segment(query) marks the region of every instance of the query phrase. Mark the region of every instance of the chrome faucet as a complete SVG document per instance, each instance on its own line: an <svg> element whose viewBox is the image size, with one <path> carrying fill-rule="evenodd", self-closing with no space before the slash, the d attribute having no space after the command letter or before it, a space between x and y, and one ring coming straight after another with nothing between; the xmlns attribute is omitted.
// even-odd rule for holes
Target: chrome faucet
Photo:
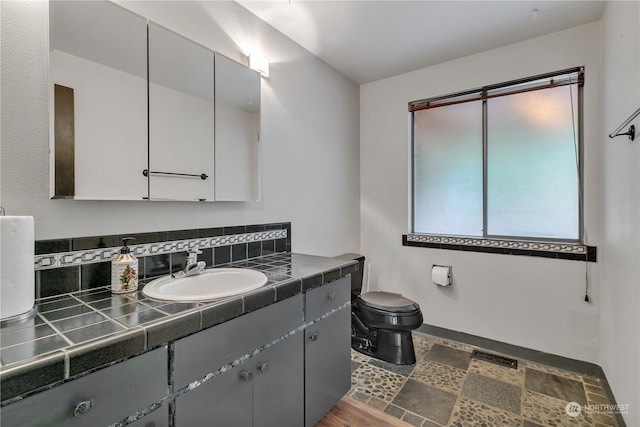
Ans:
<svg viewBox="0 0 640 427"><path fill-rule="evenodd" d="M196 248L188 252L188 256L186 265L184 269L172 275L175 278L186 277L200 274L204 270L206 266L205 261L197 261L197 256L203 252Z"/></svg>

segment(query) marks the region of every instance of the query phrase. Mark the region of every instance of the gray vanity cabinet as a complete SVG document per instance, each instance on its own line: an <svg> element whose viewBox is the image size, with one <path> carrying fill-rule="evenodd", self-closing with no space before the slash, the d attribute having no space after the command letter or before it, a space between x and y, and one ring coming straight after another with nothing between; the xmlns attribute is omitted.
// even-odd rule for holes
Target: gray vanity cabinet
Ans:
<svg viewBox="0 0 640 427"><path fill-rule="evenodd" d="M346 277L331 283L256 310L168 344L174 357L168 357L167 347L162 347L67 382L0 408L1 426L89 427L111 425L150 407L154 402L166 404L129 425L140 427L186 427L190 426L255 427L311 427L335 405L350 388L350 278ZM243 305L258 300L246 298ZM268 290L258 296L271 295ZM170 407L176 410L170 417Z"/></svg>
<svg viewBox="0 0 640 427"><path fill-rule="evenodd" d="M254 357L253 394L253 427L298 427L303 425L304 413L304 401L303 397L304 383L304 367L303 336L299 332L266 349Z"/></svg>
<svg viewBox="0 0 640 427"><path fill-rule="evenodd" d="M305 427L311 427L331 409L350 389L350 371L351 367L350 348L351 333L350 324L350 311L349 307L338 308L343 306L350 299L350 279L347 277L308 292L306 296L306 322L316 321L305 329Z"/></svg>
<svg viewBox="0 0 640 427"><path fill-rule="evenodd" d="M217 425L227 427L297 427L302 425L304 416L303 387L303 344L301 335L293 335L267 348L252 358L247 360L228 371L208 381L191 391L179 397L176 402L176 425L182 427L200 427L206 425Z"/></svg>
<svg viewBox="0 0 640 427"><path fill-rule="evenodd" d="M200 427L208 425L216 425L228 427L244 427L251 426L253 417L251 409L252 393L251 375L248 361L240 364L223 374L208 381L191 391L181 396L176 399L176 425L182 427Z"/></svg>
<svg viewBox="0 0 640 427"><path fill-rule="evenodd" d="M167 353L164 348L160 348L72 381L4 407L0 411L0 416L3 426L54 426L67 427L82 426L93 427L115 423L161 399L167 394ZM139 425L146 426L151 422L154 427L168 426L168 412L160 408L154 413L141 419Z"/></svg>
<svg viewBox="0 0 640 427"><path fill-rule="evenodd" d="M218 374L192 390L179 396L176 400L176 426L189 426L218 425L227 427L268 426L301 426L303 417L303 346L302 333L298 332L282 339L285 335L301 326L303 322L303 296L298 295L175 342L174 365L175 386L178 391L212 373ZM226 371L220 372L239 360L243 362ZM254 355L254 351L261 348L260 352Z"/></svg>
<svg viewBox="0 0 640 427"><path fill-rule="evenodd" d="M169 427L169 417L168 406L165 405L160 407L154 411L135 421L127 425L127 427Z"/></svg>

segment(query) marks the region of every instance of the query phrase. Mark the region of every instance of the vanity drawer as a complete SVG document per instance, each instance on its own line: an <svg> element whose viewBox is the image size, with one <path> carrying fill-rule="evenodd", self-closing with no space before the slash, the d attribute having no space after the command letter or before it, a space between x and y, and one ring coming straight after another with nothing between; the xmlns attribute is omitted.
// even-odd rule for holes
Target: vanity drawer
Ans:
<svg viewBox="0 0 640 427"><path fill-rule="evenodd" d="M245 355L302 325L303 321L303 304L302 293L293 297L247 314L188 337L176 341L174 364L175 386L177 390L187 385L191 382L197 380L240 357Z"/></svg>
<svg viewBox="0 0 640 427"><path fill-rule="evenodd" d="M0 409L0 415L3 426L57 426L66 427L85 426L92 427L112 424L147 407L165 397L168 393L167 364L167 352L163 347L69 382L6 406ZM168 416L165 423L154 424L158 427L168 424Z"/></svg>
<svg viewBox="0 0 640 427"><path fill-rule="evenodd" d="M305 320L308 322L316 319L327 313L350 300L351 281L350 276L348 276L309 291L305 292L306 302L306 315Z"/></svg>

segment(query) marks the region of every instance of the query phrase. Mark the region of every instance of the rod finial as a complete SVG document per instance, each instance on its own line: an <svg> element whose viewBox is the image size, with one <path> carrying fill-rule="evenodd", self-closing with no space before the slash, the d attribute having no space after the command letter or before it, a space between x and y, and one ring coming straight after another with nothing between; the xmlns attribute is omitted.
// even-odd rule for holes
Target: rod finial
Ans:
<svg viewBox="0 0 640 427"><path fill-rule="evenodd" d="M630 141L634 141L635 139L635 125L631 125L628 130L627 132L623 133L609 134L609 138L614 138L618 136L628 136L628 137Z"/></svg>

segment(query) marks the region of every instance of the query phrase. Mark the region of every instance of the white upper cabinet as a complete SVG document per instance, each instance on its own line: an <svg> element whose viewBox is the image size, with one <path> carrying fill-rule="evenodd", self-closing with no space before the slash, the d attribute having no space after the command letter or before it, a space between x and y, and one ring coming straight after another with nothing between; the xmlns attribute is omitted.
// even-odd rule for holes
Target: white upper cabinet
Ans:
<svg viewBox="0 0 640 427"><path fill-rule="evenodd" d="M260 167L259 163L260 99L260 74L220 54L216 53L215 57L216 121L216 142L215 149L216 155L215 170L216 174L215 199L221 201L254 201L259 199L259 177Z"/></svg>
<svg viewBox="0 0 640 427"><path fill-rule="evenodd" d="M52 1L50 5L50 60L49 77L52 147L52 175L51 196L59 198L141 200L147 196L147 179L141 174L147 162L147 23L145 19L111 3L104 2Z"/></svg>
<svg viewBox="0 0 640 427"><path fill-rule="evenodd" d="M149 26L149 193L151 200L214 200L214 52L199 45L150 21Z"/></svg>
<svg viewBox="0 0 640 427"><path fill-rule="evenodd" d="M50 6L50 59L49 78L50 100L50 186L52 198L107 200L253 201L259 200L259 175L260 77L258 73L174 32L109 1L51 1Z"/></svg>

